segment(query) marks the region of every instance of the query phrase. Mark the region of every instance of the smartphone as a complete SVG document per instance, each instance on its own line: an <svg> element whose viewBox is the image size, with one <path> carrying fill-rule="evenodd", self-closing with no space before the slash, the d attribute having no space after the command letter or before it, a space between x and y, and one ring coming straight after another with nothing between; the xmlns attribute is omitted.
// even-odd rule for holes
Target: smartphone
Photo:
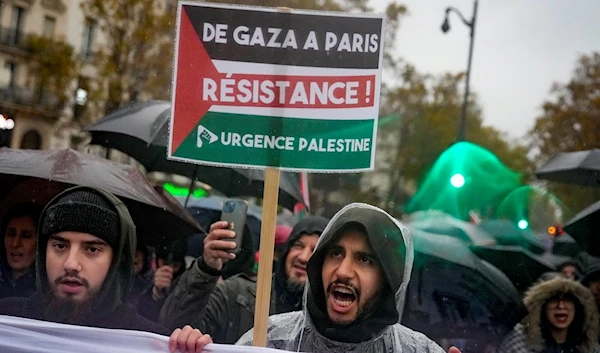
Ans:
<svg viewBox="0 0 600 353"><path fill-rule="evenodd" d="M235 238L230 240L236 242L236 247L230 251L236 254L241 250L242 238L245 226L248 207L246 200L236 199L228 199L224 202L221 217L221 221L227 221L229 225L229 229L235 232Z"/></svg>

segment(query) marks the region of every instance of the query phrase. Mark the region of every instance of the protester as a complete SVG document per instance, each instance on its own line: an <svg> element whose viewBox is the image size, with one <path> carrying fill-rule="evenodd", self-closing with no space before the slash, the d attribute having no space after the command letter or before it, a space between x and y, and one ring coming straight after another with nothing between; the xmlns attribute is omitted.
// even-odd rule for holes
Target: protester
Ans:
<svg viewBox="0 0 600 353"><path fill-rule="evenodd" d="M443 352L442 348L422 334L411 330L400 324L406 289L409 282L413 259L413 245L409 230L382 210L369 205L356 203L345 207L336 214L324 231L308 264L307 271L308 280L303 311L277 315L269 318L267 347L294 351L319 352ZM171 347L181 347L183 343L195 340L196 349L211 341L209 336L187 326L180 330L175 330L170 339ZM238 345L252 345L253 330L240 337ZM458 349L452 347L449 352L458 353Z"/></svg>
<svg viewBox="0 0 600 353"><path fill-rule="evenodd" d="M226 251L233 248L233 242L227 240L235 235L234 231L227 230L227 222L218 222L211 225L209 234L206 239L203 254L182 277L178 285L167 300L161 313L159 322L169 328L177 328L188 324L212 335L214 342L232 344L243 334L253 327L257 286L255 281L244 275L233 277L217 285L217 280L226 261L236 256ZM302 295L306 278L306 266L320 235L329 221L323 217L305 216L293 229L281 256L283 260L278 262L272 284L270 314L300 310L302 306Z"/></svg>
<svg viewBox="0 0 600 353"><path fill-rule="evenodd" d="M38 245L36 269L40 287L30 298L7 298L0 301L0 314L63 323L105 328L137 330L165 334L169 334L165 328L140 316L130 304L125 303L133 282L134 274L133 261L136 247L135 234L135 226L125 205L113 195L98 189L83 187L74 187L63 192L50 201L42 213L38 230Z"/></svg>
<svg viewBox="0 0 600 353"><path fill-rule="evenodd" d="M599 331L598 313L593 297L588 289L579 283L564 277L556 277L549 280L540 282L529 289L524 297L524 303L528 311L527 315L505 338L499 347L497 352L508 353L550 352L579 353L600 352L600 348L597 343Z"/></svg>
<svg viewBox="0 0 600 353"><path fill-rule="evenodd" d="M149 253L147 248L138 237L137 242L136 251L134 259L134 280L131 291L128 297L127 301L135 307L138 307L141 296L152 286L152 281L147 276L150 270Z"/></svg>
<svg viewBox="0 0 600 353"><path fill-rule="evenodd" d="M573 280L578 280L579 276L579 270L577 266L577 262L573 260L569 260L569 261L564 262L558 266L557 270L562 273L566 277Z"/></svg>
<svg viewBox="0 0 600 353"><path fill-rule="evenodd" d="M0 235L2 239L0 243L0 298L13 297L28 297L36 291L35 262L37 239L37 230L39 218L43 207L34 203L23 203L15 206L6 213L0 225Z"/></svg>
<svg viewBox="0 0 600 353"><path fill-rule="evenodd" d="M580 282L589 289L594 297L598 308L600 308L600 259L596 258L592 258L591 256L587 258L586 265L583 276Z"/></svg>
<svg viewBox="0 0 600 353"><path fill-rule="evenodd" d="M166 299L176 285L180 277L185 271L185 258L187 250L187 244L185 240L181 239L174 241L166 242L158 246L156 250L157 269L154 275L153 284L146 289L142 294L139 299L136 307L139 313L146 318L155 322L158 322L160 312L164 304Z"/></svg>

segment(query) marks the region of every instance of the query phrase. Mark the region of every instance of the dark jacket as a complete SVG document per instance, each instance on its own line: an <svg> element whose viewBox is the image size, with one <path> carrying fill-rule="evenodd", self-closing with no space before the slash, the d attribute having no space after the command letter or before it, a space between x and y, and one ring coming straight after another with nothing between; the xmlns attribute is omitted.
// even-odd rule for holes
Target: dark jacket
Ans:
<svg viewBox="0 0 600 353"><path fill-rule="evenodd" d="M529 289L524 298L524 303L528 311L527 315L504 339L497 352L510 353L560 352L571 353L595 353L600 352L600 348L597 343L599 332L599 325L598 312L592 295L584 286L570 279L558 277L539 283ZM546 329L542 326L545 304L555 296L568 294L577 300L575 318L570 328L566 343L559 346L554 340Z"/></svg>
<svg viewBox="0 0 600 353"><path fill-rule="evenodd" d="M230 344L235 343L239 337L254 326L254 314L257 286L256 282L243 274L231 277L217 285L220 273L208 267L200 257L182 276L178 285L169 297L164 305L158 322L170 329L189 325L211 335L215 343ZM307 216L295 226L286 244L286 249L279 263L271 288L270 314L282 313L302 309L302 292L290 293L285 284L287 280L285 273L285 259L290 248L299 237L305 234L321 234L329 221L323 217Z"/></svg>
<svg viewBox="0 0 600 353"><path fill-rule="evenodd" d="M10 268L2 265L0 265L0 299L12 297L30 297L36 290L36 277L35 270L32 269L15 280L13 280Z"/></svg>
<svg viewBox="0 0 600 353"><path fill-rule="evenodd" d="M129 304L125 304L134 280L133 263L136 245L135 232L135 227L130 215L124 203L113 195L98 189L83 187L77 187L66 190L50 201L44 210L40 219L44 220L49 207L55 203L58 199L71 192L84 190L98 193L112 205L120 220L120 233L113 248L113 259L103 285L96 295L92 304L93 309L83 320L82 324L86 326L121 329L140 330L166 335L169 333L166 329L140 316ZM50 286L47 279L46 264L46 250L49 234L44 234L39 226L38 233L38 248L36 262L38 291L29 298L8 298L0 301L0 314L17 316L40 320L53 321L56 319L49 316L47 309L52 297Z"/></svg>

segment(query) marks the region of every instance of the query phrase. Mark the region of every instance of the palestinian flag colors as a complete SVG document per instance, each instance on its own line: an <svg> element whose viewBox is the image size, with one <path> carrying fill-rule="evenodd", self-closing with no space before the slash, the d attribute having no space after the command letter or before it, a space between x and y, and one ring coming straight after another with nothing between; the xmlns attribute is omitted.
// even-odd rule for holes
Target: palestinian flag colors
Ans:
<svg viewBox="0 0 600 353"><path fill-rule="evenodd" d="M351 14L299 11L285 12L274 9L185 2L179 2L178 15L169 158L201 164L250 168L276 167L285 170L320 172L353 172L373 169L375 152L381 78L383 17L379 15Z"/></svg>

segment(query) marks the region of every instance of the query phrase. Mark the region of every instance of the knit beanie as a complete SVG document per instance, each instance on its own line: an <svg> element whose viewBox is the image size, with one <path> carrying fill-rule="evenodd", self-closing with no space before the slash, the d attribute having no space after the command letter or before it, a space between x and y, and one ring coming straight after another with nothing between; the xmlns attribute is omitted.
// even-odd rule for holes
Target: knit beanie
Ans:
<svg viewBox="0 0 600 353"><path fill-rule="evenodd" d="M77 190L63 196L47 209L44 220L41 220L42 226L42 234L46 237L64 231L73 231L91 234L100 238L108 243L112 248L116 248L120 232L119 219L118 215L113 205L107 200L99 194L91 190Z"/></svg>

